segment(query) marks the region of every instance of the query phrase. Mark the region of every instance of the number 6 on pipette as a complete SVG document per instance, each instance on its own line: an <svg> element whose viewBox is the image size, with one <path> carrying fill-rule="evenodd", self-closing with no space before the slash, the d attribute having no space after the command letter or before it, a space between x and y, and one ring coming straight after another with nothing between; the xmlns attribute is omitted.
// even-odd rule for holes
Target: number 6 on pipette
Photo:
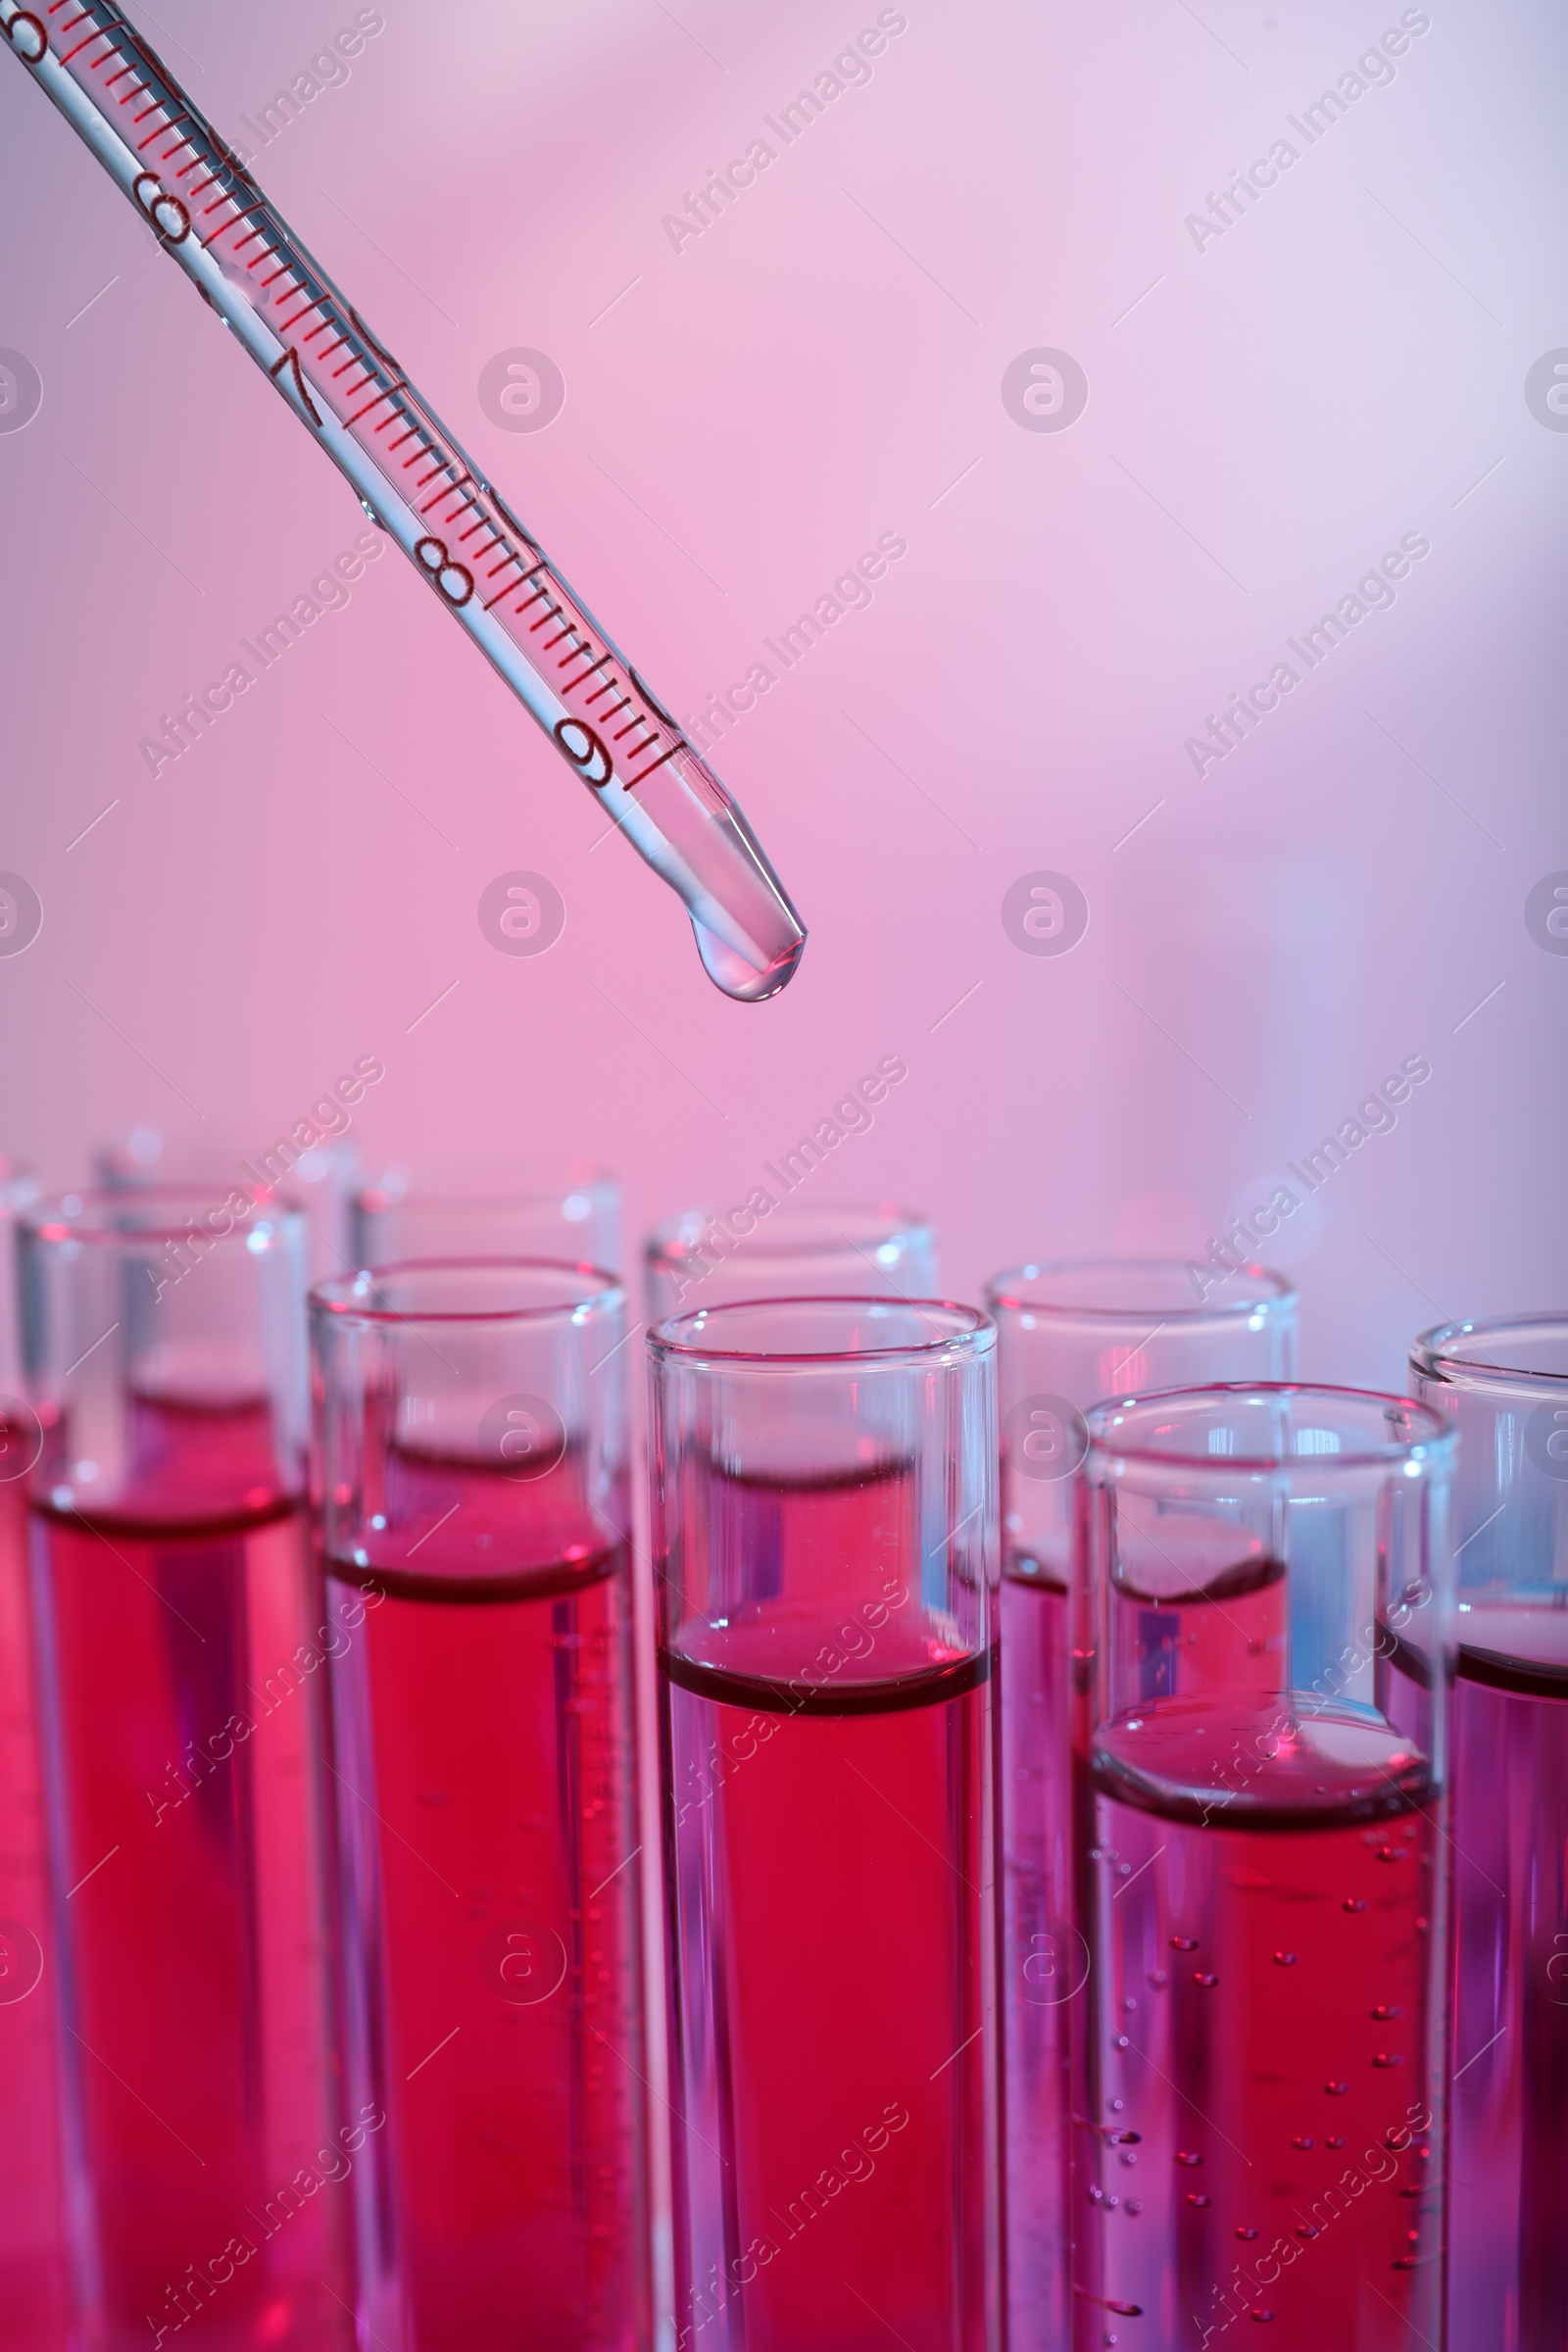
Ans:
<svg viewBox="0 0 1568 2352"><path fill-rule="evenodd" d="M0 0L0 33L280 392L356 490L371 518L394 539L648 862L684 901L709 976L730 997L750 1002L775 995L794 974L807 934L745 817L671 717L414 388L402 368L293 237L249 174L111 0L39 0L30 10Z"/></svg>

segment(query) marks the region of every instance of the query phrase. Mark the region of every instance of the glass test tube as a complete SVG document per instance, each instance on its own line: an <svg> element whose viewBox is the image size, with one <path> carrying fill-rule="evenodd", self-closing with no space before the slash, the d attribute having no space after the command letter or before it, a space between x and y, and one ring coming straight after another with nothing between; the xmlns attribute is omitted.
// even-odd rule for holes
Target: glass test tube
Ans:
<svg viewBox="0 0 1568 2352"><path fill-rule="evenodd" d="M649 1322L736 1299L867 1294L897 1298L928 1298L940 1290L936 1229L919 1213L893 1203L795 1203L785 1200L762 1216L750 1206L688 1209L655 1227L644 1243L645 1293Z"/></svg>
<svg viewBox="0 0 1568 2352"><path fill-rule="evenodd" d="M1006 2263L1010 2352L1058 2352L1070 2333L1070 2251L1076 2218L1068 2098L1068 2006L1083 1988L1085 1954L1072 1927L1068 1598L1073 1529L1073 1477L1088 1444L1083 1415L1100 1398L1230 1379L1287 1380L1295 1373L1296 1295L1284 1279L1252 1265L1226 1277L1177 1261L1102 1260L1010 1267L990 1282L984 1301L997 1323L1002 1453L1002 1798L1004 1920Z"/></svg>
<svg viewBox="0 0 1568 2352"><path fill-rule="evenodd" d="M1186 2352L1231 2323L1266 2323L1275 2352L1398 2352L1442 2337L1445 1874L1443 1669L1451 1595L1448 1492L1456 1441L1438 1415L1408 1400L1342 1390L1259 1384L1179 1392L1094 1408L1081 1493L1087 1535L1074 1582L1077 1920L1089 1943L1086 1998L1074 2004L1073 2123L1078 2141L1074 2296L1076 2352L1118 2338L1152 2352ZM1411 1704L1390 1665L1412 1627L1428 1642L1433 1678Z"/></svg>
<svg viewBox="0 0 1568 2352"><path fill-rule="evenodd" d="M896 2339L914 2352L985 2352L1000 2341L993 1749L997 1537L994 1328L976 1311L934 1302L810 1299L722 1306L663 1323L652 1334L654 1566L660 1596L660 1664L675 2153L676 2345L721 2352L876 2351Z"/></svg>
<svg viewBox="0 0 1568 2352"><path fill-rule="evenodd" d="M1413 1344L1412 1392L1454 1423L1461 1437L1455 1518L1458 1569L1455 1666L1450 1691L1455 1971L1449 2129L1448 2343L1540 2352L1568 2343L1568 1314L1552 1312L1438 1328ZM1398 1662L1425 1681L1425 1646L1413 1644Z"/></svg>
<svg viewBox="0 0 1568 2352"><path fill-rule="evenodd" d="M214 1141L210 1132L141 1125L101 1145L93 1156L97 1181L109 1190L131 1190L160 1185L207 1193L210 1204L221 1202L233 1187L257 1197L281 1191L304 1211L308 1224L310 1272L313 1280L352 1268L350 1208L360 1170L356 1141L333 1131L336 1123L348 1126L351 1112L329 1093L313 1105L313 1117L299 1124L318 1138L314 1144L302 1141L296 1128L264 1148L233 1136L226 1144ZM364 1089L363 1081L344 1079L339 1086Z"/></svg>
<svg viewBox="0 0 1568 2352"><path fill-rule="evenodd" d="M457 1168L390 1166L356 1195L353 1221L354 1264L364 1267L449 1256L533 1257L591 1264L618 1272L621 1262L620 1186L612 1173L582 1159L463 1166Z"/></svg>
<svg viewBox="0 0 1568 2352"><path fill-rule="evenodd" d="M528 2352L634 2352L651 2341L638 1859L633 1764L622 1289L589 1266L476 1259L391 1267L322 1285L313 1295L322 1536L328 1586L359 1629L330 1671L338 1893L350 2106L387 2113L360 2209L360 2339L409 2352L472 2352L472 2346L528 2346Z"/></svg>
<svg viewBox="0 0 1568 2352"><path fill-rule="evenodd" d="M27 1563L28 1481L41 1447L41 1429L24 1396L16 1289L16 1217L35 1200L38 1187L28 1174L0 1156L0 2303L13 2352L54 2352L65 2331L54 1939L48 1913L41 1775L35 1712Z"/></svg>
<svg viewBox="0 0 1568 2352"><path fill-rule="evenodd" d="M305 1230L300 1214L236 1194L227 1202L157 1188L42 1201L24 1223L24 1314L29 1376L44 1442L33 1487L33 1582L66 2078L67 2161L76 2305L72 2342L86 2352L140 2352L176 2335L182 2346L305 2352L349 2341L345 2177L353 2169L328 2063L329 2010L316 1770L320 1745L317 1673L333 1639L310 1566L303 1506Z"/></svg>

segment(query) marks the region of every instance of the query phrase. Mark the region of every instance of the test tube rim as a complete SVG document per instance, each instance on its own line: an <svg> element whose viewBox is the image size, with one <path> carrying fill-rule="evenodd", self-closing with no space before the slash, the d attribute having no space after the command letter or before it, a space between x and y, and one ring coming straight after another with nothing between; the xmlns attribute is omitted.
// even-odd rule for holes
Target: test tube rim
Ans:
<svg viewBox="0 0 1568 2352"><path fill-rule="evenodd" d="M754 1373L813 1368L843 1372L849 1366L922 1366L937 1358L978 1363L995 1352L997 1325L986 1311L950 1299L896 1299L861 1294L825 1294L813 1296L734 1299L662 1318L649 1329L645 1343L654 1361ZM769 1308L791 1313L814 1307L835 1307L878 1314L951 1317L948 1329L913 1343L837 1350L770 1349L715 1345L703 1333L687 1337L689 1329Z"/></svg>
<svg viewBox="0 0 1568 2352"><path fill-rule="evenodd" d="M536 1326L612 1314L625 1307L627 1292L622 1278L586 1260L577 1261L510 1253L478 1253L389 1261L323 1279L310 1289L308 1303L313 1321L338 1329L358 1324L385 1329L426 1325L492 1329L522 1324ZM540 1273L574 1276L576 1296L559 1298L547 1303L492 1307L405 1309L374 1305L346 1295L362 1282L413 1275L451 1275L482 1272L506 1275Z"/></svg>
<svg viewBox="0 0 1568 2352"><path fill-rule="evenodd" d="M351 1200L357 1212L373 1214L415 1203L423 1209L508 1207L555 1200L560 1193L585 1192L607 1187L618 1190L620 1178L607 1163L590 1158L497 1159L493 1162L421 1167L418 1161L383 1160L376 1174L356 1186ZM393 1197L384 1197L390 1179L405 1178L404 1188Z"/></svg>
<svg viewBox="0 0 1568 2352"><path fill-rule="evenodd" d="M73 1187L37 1198L20 1210L20 1223L30 1245L48 1248L69 1244L106 1250L137 1245L188 1242L192 1237L192 1218L225 1210L234 1193L246 1199L250 1207L232 1218L228 1231L219 1233L210 1224L197 1228L197 1237L210 1248L248 1247L259 1234L272 1247L286 1232L306 1228L307 1210L286 1192L236 1181L227 1194L216 1199L210 1185L192 1181L122 1187ZM182 1223L145 1213L174 1205L191 1213ZM263 1211L260 1221L250 1223L251 1211ZM277 1232L268 1235L268 1223L275 1221Z"/></svg>
<svg viewBox="0 0 1568 2352"><path fill-rule="evenodd" d="M1494 1396L1543 1396L1568 1389L1568 1308L1555 1308L1446 1322L1419 1333L1411 1343L1409 1361L1413 1372L1447 1389ZM1564 1344L1564 1369L1557 1371L1499 1363L1479 1362L1461 1353L1453 1343L1529 1332L1560 1336Z"/></svg>
<svg viewBox="0 0 1568 2352"><path fill-rule="evenodd" d="M982 1294L987 1309L995 1316L1028 1313L1048 1320L1111 1326L1154 1316L1192 1330L1207 1322L1226 1323L1239 1316L1286 1314L1299 1302L1298 1289L1288 1276L1253 1261L1239 1269L1255 1285L1251 1296L1222 1302L1198 1301L1190 1307L1149 1302L1141 1305L1102 1306L1023 1294L1025 1284L1065 1275L1091 1275L1098 1272L1187 1274L1187 1261L1171 1258L1104 1258L1027 1260L1004 1268L987 1280Z"/></svg>
<svg viewBox="0 0 1568 2352"><path fill-rule="evenodd" d="M796 1204L782 1202L743 1240L748 1257L796 1258L820 1254L825 1241L844 1238L827 1232L830 1219L857 1217L867 1221L868 1230L882 1230L887 1239L936 1242L936 1226L929 1216L898 1201L848 1200ZM642 1252L646 1266L679 1264L670 1248L680 1228L693 1223L698 1230L726 1213L715 1205L692 1204L659 1221L644 1237ZM785 1218L784 1226L773 1225L774 1214ZM796 1230L788 1231L789 1225L798 1219Z"/></svg>
<svg viewBox="0 0 1568 2352"><path fill-rule="evenodd" d="M1318 1478L1335 1478L1344 1471L1390 1467L1407 1461L1451 1465L1458 1448L1458 1431L1442 1413L1406 1396L1335 1384L1263 1381L1202 1384L1103 1400L1091 1406L1085 1416L1089 1442L1082 1472L1093 1483L1096 1469L1120 1473L1128 1468L1201 1473L1210 1479L1244 1476L1289 1477L1303 1474L1308 1463ZM1290 1399L1309 1404L1320 1399L1326 1409L1374 1408L1383 1415L1396 1409L1421 1434L1331 1453L1190 1453L1118 1440L1116 1416L1169 1412L1178 1404L1185 1407L1245 1398L1259 1400Z"/></svg>

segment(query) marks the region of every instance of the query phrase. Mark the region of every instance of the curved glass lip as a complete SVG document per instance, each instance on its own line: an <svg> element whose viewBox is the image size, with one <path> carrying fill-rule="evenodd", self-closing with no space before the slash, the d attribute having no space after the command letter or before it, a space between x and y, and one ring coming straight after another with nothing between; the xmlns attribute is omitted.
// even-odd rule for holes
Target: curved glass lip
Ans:
<svg viewBox="0 0 1568 2352"><path fill-rule="evenodd" d="M620 1180L608 1165L588 1157L543 1157L536 1159L499 1157L491 1161L423 1164L418 1161L383 1160L376 1173L354 1187L353 1201L357 1210L372 1215L411 1204L423 1207L455 1206L473 1207L534 1205L575 1193L616 1191Z"/></svg>
<svg viewBox="0 0 1568 2352"><path fill-rule="evenodd" d="M1187 1261L1170 1258L1101 1258L1026 1261L1001 1270L987 1281L982 1296L992 1314L1031 1313L1045 1319L1108 1326L1152 1319L1189 1327L1206 1322L1225 1323L1239 1317L1282 1314L1297 1305L1298 1294L1287 1277L1252 1261L1236 1270L1252 1285L1249 1294L1229 1299L1172 1306L1152 1300L1146 1304L1106 1306L1040 1293L1029 1286L1069 1277L1115 1276L1187 1277Z"/></svg>
<svg viewBox="0 0 1568 2352"><path fill-rule="evenodd" d="M1568 1387L1568 1307L1450 1322L1429 1328L1412 1340L1409 1359L1412 1370L1442 1384L1480 1392L1516 1393L1520 1390L1551 1392ZM1556 1371L1513 1365L1495 1358L1482 1361L1460 1351L1463 1343L1529 1333L1560 1335L1564 1344L1564 1370Z"/></svg>
<svg viewBox="0 0 1568 2352"><path fill-rule="evenodd" d="M835 1219L858 1227L859 1238L936 1243L935 1223L923 1213L895 1201L830 1200L798 1204L782 1201L736 1244L751 1258L798 1258L822 1254L825 1249L842 1248L847 1236L832 1229ZM645 1263L656 1266L672 1261L687 1230L697 1239L706 1224L725 1219L730 1212L716 1205L692 1205L660 1221L645 1236L642 1248Z"/></svg>
<svg viewBox="0 0 1568 2352"><path fill-rule="evenodd" d="M1164 1470L1200 1471L1210 1478L1246 1474L1300 1473L1306 1463L1316 1464L1318 1476L1332 1477L1348 1469L1452 1457L1458 1446L1458 1431L1444 1415L1406 1396L1338 1386L1293 1382L1240 1382L1180 1388L1096 1403L1085 1416L1089 1439L1089 1458ZM1167 1416L1176 1406L1193 1407L1246 1398L1266 1402L1280 1397L1322 1404L1326 1411L1375 1407L1380 1414L1395 1408L1421 1432L1406 1439L1362 1444L1328 1454L1270 1453L1190 1453L1128 1440L1118 1435L1117 1416Z"/></svg>
<svg viewBox="0 0 1568 2352"><path fill-rule="evenodd" d="M36 1172L30 1163L0 1151L0 1209L22 1209L33 1205L39 1198L41 1189Z"/></svg>
<svg viewBox="0 0 1568 2352"><path fill-rule="evenodd" d="M313 1320L385 1328L430 1325L490 1328L576 1321L624 1306L626 1294L622 1279L589 1262L506 1254L483 1254L468 1256L451 1255L394 1261L324 1279L310 1290L308 1304ZM488 1272L500 1277L537 1274L567 1278L557 1282L558 1297L538 1303L490 1307L392 1307L374 1304L368 1295L391 1278L447 1277Z"/></svg>
<svg viewBox="0 0 1568 2352"><path fill-rule="evenodd" d="M647 1333L647 1348L656 1359L758 1368L908 1363L915 1366L936 1357L957 1354L978 1361L995 1348L996 1325L985 1311L945 1299L889 1300L885 1296L843 1295L775 1298L764 1297L727 1301L658 1321ZM814 1306L852 1310L857 1317L905 1315L947 1319L948 1328L919 1341L889 1346L831 1349L771 1349L726 1344L712 1336L713 1327L768 1309L786 1316Z"/></svg>
<svg viewBox="0 0 1568 2352"><path fill-rule="evenodd" d="M54 1246L71 1243L99 1248L122 1248L126 1245L189 1241L193 1235L212 1248L237 1243L244 1248L271 1223L285 1230L306 1227L305 1211L283 1192L244 1183L237 1175L225 1193L218 1193L213 1185L187 1181L121 1187L74 1187L30 1202L22 1211L23 1230L33 1241ZM199 1221L224 1211L236 1194L249 1203L243 1211L231 1212L228 1230L220 1234Z"/></svg>

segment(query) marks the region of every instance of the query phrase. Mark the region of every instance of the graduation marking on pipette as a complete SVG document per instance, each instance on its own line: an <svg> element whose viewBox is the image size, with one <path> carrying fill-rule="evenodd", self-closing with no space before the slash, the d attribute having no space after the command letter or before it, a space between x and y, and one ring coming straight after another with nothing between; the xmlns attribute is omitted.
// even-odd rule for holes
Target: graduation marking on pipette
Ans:
<svg viewBox="0 0 1568 2352"><path fill-rule="evenodd" d="M0 33L68 120L355 488L368 514L402 549L645 858L685 903L708 974L731 998L755 1002L778 993L796 969L807 933L762 850L716 776L527 531L419 396L401 367L286 227L238 158L202 116L112 0L41 0L34 10L0 0Z"/></svg>

